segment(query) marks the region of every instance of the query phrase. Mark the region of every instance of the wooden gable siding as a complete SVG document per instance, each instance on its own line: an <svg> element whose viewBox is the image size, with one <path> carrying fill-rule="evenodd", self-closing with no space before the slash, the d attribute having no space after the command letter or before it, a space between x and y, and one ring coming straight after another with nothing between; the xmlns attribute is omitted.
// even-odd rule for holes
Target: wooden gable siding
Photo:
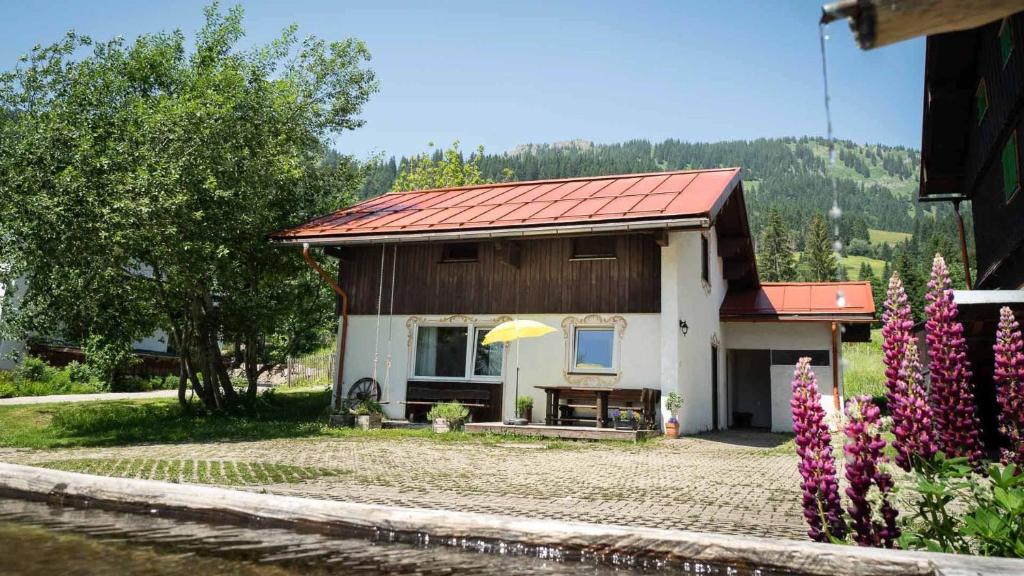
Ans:
<svg viewBox="0 0 1024 576"><path fill-rule="evenodd" d="M1024 14L1018 14L1006 20L1012 31L1013 51L1004 66L999 43L1000 20L977 29L976 69L977 81L984 80L988 97L988 110L980 122L972 109L965 162L964 191L972 199L971 206L975 221L976 266L980 288L1019 288L1024 281L1024 261L1015 255L1024 243L1024 197L1019 193L1007 201L1003 188L1002 153L1006 143L1016 131L1018 140L1018 155L1024 136L1024 117L1020 114L1024 98ZM1018 157L1018 174L1024 173Z"/></svg>
<svg viewBox="0 0 1024 576"><path fill-rule="evenodd" d="M964 180L966 187L964 191L968 196L977 195L979 188L988 186L987 177L992 167L1000 168L1001 152L1007 138L1020 122L1020 110L1024 91L1024 14L1017 14L1006 20L1011 29L1014 46L1011 56L1004 66L1002 59L998 35L1003 21L993 22L977 30L976 72L977 76L971 95L970 129L967 146ZM974 110L977 85L983 78L988 96L988 109L980 123Z"/></svg>
<svg viewBox="0 0 1024 576"><path fill-rule="evenodd" d="M628 313L656 313L660 311L660 249L650 234L616 235L616 259L572 260L572 238L560 238L517 241L520 250L518 269L500 260L496 241L480 242L476 262L442 262L443 243L398 244L395 280L394 314ZM346 247L341 250L340 284L350 295L350 314L376 314L381 277L381 245ZM393 245L386 248L382 313L388 314Z"/></svg>

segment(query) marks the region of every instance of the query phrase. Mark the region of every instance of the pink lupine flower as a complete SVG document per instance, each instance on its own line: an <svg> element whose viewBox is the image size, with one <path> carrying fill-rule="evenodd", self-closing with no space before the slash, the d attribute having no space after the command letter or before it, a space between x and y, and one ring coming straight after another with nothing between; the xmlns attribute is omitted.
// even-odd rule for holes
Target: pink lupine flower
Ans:
<svg viewBox="0 0 1024 576"><path fill-rule="evenodd" d="M896 464L909 472L913 466L916 457L925 460L930 459L937 450L934 436L932 410L922 383L921 369L916 341L912 339L907 342L902 363L896 379L893 394L889 407L892 416L894 437L893 446L896 452Z"/></svg>
<svg viewBox="0 0 1024 576"><path fill-rule="evenodd" d="M887 390L887 399L891 407L894 400L894 393L907 344L912 338L911 332L913 322L910 305L901 280L898 273L894 273L890 278L882 316L883 324L882 330L885 371Z"/></svg>
<svg viewBox="0 0 1024 576"><path fill-rule="evenodd" d="M850 399L846 406L847 422L844 429L847 440L843 448L846 458L845 475L849 485L845 491L851 503L847 510L851 520L853 538L859 545L892 548L900 533L897 523L898 512L889 500L894 483L891 476L884 472L881 465L886 460L883 454L886 443L880 432L880 409L871 402L869 395ZM874 519L868 495L872 486L877 488L881 496L880 521Z"/></svg>
<svg viewBox="0 0 1024 576"><path fill-rule="evenodd" d="M791 407L797 452L800 459L799 470L802 477L804 516L809 526L808 535L812 540L823 542L831 538L840 539L845 536L846 528L842 513L835 462L831 445L831 437L829 433L815 375L811 369L809 358L801 358L797 364L792 383Z"/></svg>
<svg viewBox="0 0 1024 576"><path fill-rule="evenodd" d="M941 255L936 254L926 296L926 326L930 360L931 397L938 447L949 457L966 456L974 463L978 463L983 456L980 435L980 424L976 415L970 366L966 356L967 347L963 334L963 327L958 321L958 311L953 299L947 266Z"/></svg>
<svg viewBox="0 0 1024 576"><path fill-rule="evenodd" d="M999 428L1008 443L1008 447L1002 450L1001 459L1004 464L1014 463L1019 467L1024 466L1024 350L1024 343L1018 323L1010 307L1003 307L1000 311L1000 317L994 349L995 355L995 365L994 378L997 388L997 401L1000 407L999 420Z"/></svg>

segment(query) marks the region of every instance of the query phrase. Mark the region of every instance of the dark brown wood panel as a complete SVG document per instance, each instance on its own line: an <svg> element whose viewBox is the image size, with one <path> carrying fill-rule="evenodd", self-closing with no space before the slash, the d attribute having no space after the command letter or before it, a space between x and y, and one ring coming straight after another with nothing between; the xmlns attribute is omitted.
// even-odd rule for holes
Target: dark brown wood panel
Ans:
<svg viewBox="0 0 1024 576"><path fill-rule="evenodd" d="M572 260L572 238L520 240L519 268L499 261L496 241L480 242L477 262L442 262L442 243L398 245L395 279L394 314L596 313L656 313L660 311L660 250L651 234L616 235L616 259ZM340 284L350 295L350 314L376 314L381 284L381 245L342 248ZM388 313L392 274L393 244L385 249L382 312Z"/></svg>

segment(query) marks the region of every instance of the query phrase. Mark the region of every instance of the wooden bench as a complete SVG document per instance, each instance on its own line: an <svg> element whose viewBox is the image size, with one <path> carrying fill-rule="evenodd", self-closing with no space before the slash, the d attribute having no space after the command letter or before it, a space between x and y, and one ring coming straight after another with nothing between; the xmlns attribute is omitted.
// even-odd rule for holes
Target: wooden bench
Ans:
<svg viewBox="0 0 1024 576"><path fill-rule="evenodd" d="M401 403L406 406L406 418L410 421L426 421L426 415L433 406L439 403L457 401L470 410L470 421L480 421L499 420L500 416L494 418L493 413L496 408L500 410L501 385L458 382L410 381L407 386L406 400Z"/></svg>

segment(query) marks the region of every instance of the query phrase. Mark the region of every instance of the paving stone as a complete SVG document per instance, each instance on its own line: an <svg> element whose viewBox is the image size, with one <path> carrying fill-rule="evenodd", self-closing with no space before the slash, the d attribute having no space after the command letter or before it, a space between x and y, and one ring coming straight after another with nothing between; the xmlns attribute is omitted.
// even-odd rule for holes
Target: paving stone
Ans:
<svg viewBox="0 0 1024 576"><path fill-rule="evenodd" d="M410 438L283 439L251 442L198 443L7 452L0 452L0 460L23 464L82 459L133 459L195 461L181 482L195 482L199 462L205 461L220 466L232 462L275 464L335 470L337 474L286 483L248 485L242 489L315 498L391 505L492 513L530 517L732 533L801 539L806 539L800 504L800 483L795 452L775 449L786 438L775 435L727 432L634 446L581 443L562 448L524 450L507 446ZM111 468L108 474L131 475L127 467Z"/></svg>

